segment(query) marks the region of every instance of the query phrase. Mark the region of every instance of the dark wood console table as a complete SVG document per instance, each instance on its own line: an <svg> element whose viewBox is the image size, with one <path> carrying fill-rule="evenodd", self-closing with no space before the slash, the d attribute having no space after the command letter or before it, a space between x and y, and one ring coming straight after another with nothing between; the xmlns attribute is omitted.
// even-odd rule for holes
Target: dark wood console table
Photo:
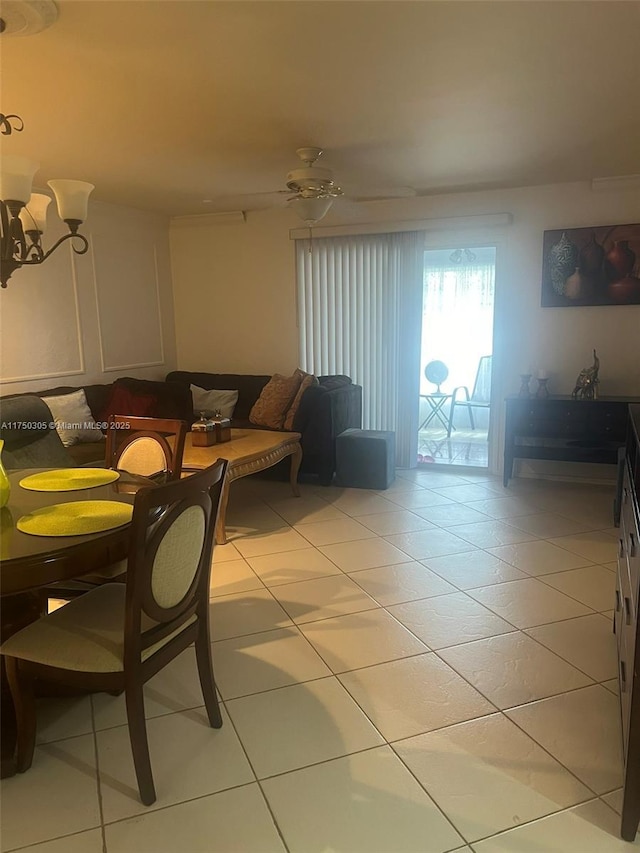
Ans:
<svg viewBox="0 0 640 853"><path fill-rule="evenodd" d="M529 397L525 398L514 395L506 398L506 419L503 484L507 486L513 472L513 463L515 458L578 462L618 464L618 449L624 446L626 440L629 404L640 403L639 397L601 397L595 400L577 400L569 396L550 396L546 398Z"/></svg>

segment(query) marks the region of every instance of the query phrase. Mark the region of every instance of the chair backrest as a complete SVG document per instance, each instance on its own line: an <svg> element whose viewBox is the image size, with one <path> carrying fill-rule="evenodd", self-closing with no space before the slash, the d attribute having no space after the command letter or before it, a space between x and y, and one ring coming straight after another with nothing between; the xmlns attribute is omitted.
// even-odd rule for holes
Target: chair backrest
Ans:
<svg viewBox="0 0 640 853"><path fill-rule="evenodd" d="M68 454L53 424L53 416L47 404L37 395L24 394L11 397L0 398L0 436L4 441L2 460L7 471L23 468L54 467L77 467L75 463Z"/></svg>
<svg viewBox="0 0 640 853"><path fill-rule="evenodd" d="M472 400L480 402L489 403L491 399L491 382L492 356L483 356L480 359L471 397Z"/></svg>
<svg viewBox="0 0 640 853"><path fill-rule="evenodd" d="M228 463L219 459L215 464L192 476L161 485L147 487L138 491L134 503L127 573L125 632L125 667L138 665L145 656L145 651L177 634L197 619L208 620L210 574L216 522Z"/></svg>
<svg viewBox="0 0 640 853"><path fill-rule="evenodd" d="M125 470L131 473L149 477L164 473L166 481L180 479L187 426L185 421L173 419L162 419L121 415L111 415L108 420L106 451L106 467Z"/></svg>

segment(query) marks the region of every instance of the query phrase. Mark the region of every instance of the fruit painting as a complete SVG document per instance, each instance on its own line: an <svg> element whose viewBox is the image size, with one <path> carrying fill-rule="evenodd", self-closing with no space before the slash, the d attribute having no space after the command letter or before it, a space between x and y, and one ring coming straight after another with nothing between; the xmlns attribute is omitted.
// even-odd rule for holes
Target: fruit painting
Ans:
<svg viewBox="0 0 640 853"><path fill-rule="evenodd" d="M543 250L542 307L560 307L640 304L640 224L630 224L576 228L568 228L544 232Z"/></svg>

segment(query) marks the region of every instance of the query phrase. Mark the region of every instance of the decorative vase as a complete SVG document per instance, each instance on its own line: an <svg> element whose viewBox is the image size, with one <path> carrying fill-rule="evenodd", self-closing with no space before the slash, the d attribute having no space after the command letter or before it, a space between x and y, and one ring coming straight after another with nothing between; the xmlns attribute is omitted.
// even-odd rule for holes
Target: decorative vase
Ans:
<svg viewBox="0 0 640 853"><path fill-rule="evenodd" d="M630 276L626 276L620 280L610 283L607 289L607 294L612 301L619 304L640 304L640 278Z"/></svg>
<svg viewBox="0 0 640 853"><path fill-rule="evenodd" d="M549 251L548 260L550 277L554 291L559 295L564 295L565 280L576 268L578 261L578 248L567 237L564 231L559 242L552 246Z"/></svg>
<svg viewBox="0 0 640 853"><path fill-rule="evenodd" d="M595 232L592 232L590 238L581 249L579 255L579 267L582 274L589 277L595 278L600 275L605 254L603 246L596 242Z"/></svg>
<svg viewBox="0 0 640 853"><path fill-rule="evenodd" d="M519 391L519 397L529 397L530 395L529 382L531 378L531 374L520 374L521 383L521 387Z"/></svg>
<svg viewBox="0 0 640 853"><path fill-rule="evenodd" d="M605 267L608 281L611 283L616 282L626 277L631 276L636 258L635 252L628 247L629 240L620 240L614 242L614 246L607 252L605 260Z"/></svg>
<svg viewBox="0 0 640 853"><path fill-rule="evenodd" d="M578 267L576 267L573 273L564 281L564 295L566 298L574 300L579 299L583 296L583 288L585 283Z"/></svg>
<svg viewBox="0 0 640 853"><path fill-rule="evenodd" d="M8 502L10 494L10 482L3 466L1 457L4 444L4 440L0 439L0 508L5 507Z"/></svg>
<svg viewBox="0 0 640 853"><path fill-rule="evenodd" d="M549 397L549 391L547 386L548 380L547 378L538 378L538 388L536 394L536 398L541 399Z"/></svg>

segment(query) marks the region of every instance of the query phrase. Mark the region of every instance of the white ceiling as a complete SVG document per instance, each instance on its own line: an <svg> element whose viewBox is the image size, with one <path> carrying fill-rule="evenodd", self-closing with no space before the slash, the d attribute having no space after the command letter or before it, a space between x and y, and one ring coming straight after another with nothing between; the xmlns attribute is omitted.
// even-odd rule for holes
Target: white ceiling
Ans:
<svg viewBox="0 0 640 853"><path fill-rule="evenodd" d="M22 115L25 131L2 139L3 148L32 156L42 164L35 182L41 185L51 177L75 177L96 183L95 198L176 215L258 208L274 201L271 197L246 198L246 194L283 188L285 172L299 165L294 150L303 144L325 147L323 162L344 187L377 191L409 185L421 193L529 185L640 173L640 2L557 2L485 2L481 0L437 2L343 2L175 0L61 0L56 24L35 36L1 37L2 112Z"/></svg>

